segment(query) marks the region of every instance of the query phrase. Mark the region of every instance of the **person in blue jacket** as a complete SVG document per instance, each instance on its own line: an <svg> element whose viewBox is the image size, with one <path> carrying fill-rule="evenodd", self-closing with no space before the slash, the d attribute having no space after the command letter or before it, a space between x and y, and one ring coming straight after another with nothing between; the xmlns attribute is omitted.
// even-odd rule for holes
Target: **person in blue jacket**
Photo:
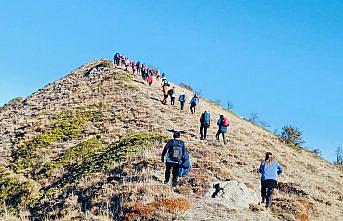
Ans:
<svg viewBox="0 0 343 221"><path fill-rule="evenodd" d="M261 163L260 168L259 166L259 171L261 174L261 191L262 203L265 203L266 207L270 207L272 200L273 189L277 187L277 179L279 175L283 172L283 168L282 167L278 162L273 159L273 154L270 152L266 152L265 157L265 158Z"/></svg>
<svg viewBox="0 0 343 221"><path fill-rule="evenodd" d="M175 186L177 185L177 181L179 174L180 165L185 161L185 157L186 149L184 142L180 140L181 133L179 131L175 131L173 135L173 139L169 140L166 144L163 150L161 158L161 161L164 162L165 156L167 153L166 162L165 179L164 183L166 184L169 182L171 170L172 170L172 174L173 176L172 181L172 185Z"/></svg>
<svg viewBox="0 0 343 221"><path fill-rule="evenodd" d="M220 134L222 134L223 140L225 145L227 143L226 136L225 138L225 133L227 133L229 125L228 120L224 115L220 115L220 116L217 122L218 128L218 130L216 134L216 140L219 141Z"/></svg>
<svg viewBox="0 0 343 221"><path fill-rule="evenodd" d="M198 105L200 101L198 95L196 94L195 93L190 102L190 109L192 114L194 114L196 110L196 106Z"/></svg>

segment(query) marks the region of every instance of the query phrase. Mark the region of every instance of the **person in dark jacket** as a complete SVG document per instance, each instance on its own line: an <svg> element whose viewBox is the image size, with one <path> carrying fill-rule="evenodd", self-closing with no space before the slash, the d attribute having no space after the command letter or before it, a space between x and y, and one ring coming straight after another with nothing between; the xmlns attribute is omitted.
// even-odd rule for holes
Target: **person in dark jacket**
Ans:
<svg viewBox="0 0 343 221"><path fill-rule="evenodd" d="M198 96L196 95L198 94L194 94L194 95L190 102L190 109L192 114L194 114L196 110L196 106L198 105L200 101Z"/></svg>
<svg viewBox="0 0 343 221"><path fill-rule="evenodd" d="M173 139L169 140L166 144L163 150L161 158L162 163L165 159L165 155L167 154L166 161L165 180L164 182L165 184L169 182L171 170L173 175L172 181L172 185L175 186L177 185L177 181L179 174L180 165L186 160L185 157L186 148L184 142L180 140L181 133L177 131L175 133L174 131Z"/></svg>
<svg viewBox="0 0 343 221"><path fill-rule="evenodd" d="M206 140L207 138L207 131L210 126L210 114L209 112L205 110L202 114L200 118L200 135L201 135L200 139L202 140Z"/></svg>
<svg viewBox="0 0 343 221"><path fill-rule="evenodd" d="M184 109L184 105L186 100L186 96L184 91L181 91L179 97L179 99L181 111Z"/></svg>
<svg viewBox="0 0 343 221"><path fill-rule="evenodd" d="M217 122L218 128L218 130L216 136L216 140L219 141L220 134L222 134L223 140L225 145L227 142L225 137L225 133L227 133L228 127L228 123L226 123L224 122L228 120L223 116L225 115L220 115L220 117Z"/></svg>
<svg viewBox="0 0 343 221"><path fill-rule="evenodd" d="M262 203L265 203L266 207L270 207L272 200L273 189L277 187L277 179L279 175L283 172L283 169L281 165L273 159L273 155L270 151L265 154L265 158L261 163L259 169L260 174L261 172L261 191Z"/></svg>
<svg viewBox="0 0 343 221"><path fill-rule="evenodd" d="M173 107L175 104L175 87L172 87L172 88L168 90L168 95L170 96L171 104Z"/></svg>

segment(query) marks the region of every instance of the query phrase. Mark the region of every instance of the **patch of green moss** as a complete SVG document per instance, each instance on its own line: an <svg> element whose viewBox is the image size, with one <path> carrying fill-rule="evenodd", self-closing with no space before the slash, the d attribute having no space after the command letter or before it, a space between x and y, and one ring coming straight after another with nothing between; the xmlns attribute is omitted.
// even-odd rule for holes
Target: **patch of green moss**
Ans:
<svg viewBox="0 0 343 221"><path fill-rule="evenodd" d="M55 167L64 167L64 174L52 184L39 190L36 182L16 174L12 171L4 167L0 167L0 201L14 208L22 207L34 209L44 207L44 202L50 202L60 196L67 187L77 184L82 178L98 172L104 171L119 162L127 159L143 150L148 150L155 147L168 138L162 134L152 134L142 133L125 137L120 140L115 142L108 146L103 146L95 137L82 142L68 150L49 164L46 164L47 168L51 170Z"/></svg>
<svg viewBox="0 0 343 221"><path fill-rule="evenodd" d="M92 154L102 149L103 147L101 143L98 139L94 138L91 138L87 140L80 143L75 146L72 147L66 151L59 157L52 161L43 164L40 168L37 173L37 178L47 177L52 175L53 174L54 174L55 169L58 168L62 167L67 168L71 165L74 164L78 164L80 163Z"/></svg>
<svg viewBox="0 0 343 221"><path fill-rule="evenodd" d="M6 167L0 166L0 199L1 203L6 205L8 207L15 207L28 205L31 201L31 197L35 196L38 192L34 181L18 175Z"/></svg>
<svg viewBox="0 0 343 221"><path fill-rule="evenodd" d="M118 141L113 143L107 147L102 148L96 144L100 148L95 151L91 151L94 153L84 155L84 159L80 162L75 162L76 157L67 157L68 153L62 157L60 161L66 170L65 174L58 180L54 183L44 189L44 192L52 188L62 187L68 184L74 183L78 181L82 178L92 173L103 171L109 168L114 164L124 160L134 155L143 150L151 149L161 142L166 140L166 136L162 134L152 134L142 133L126 137ZM78 147L71 151L73 153L77 153L76 149L82 148L83 144L82 146ZM89 142L93 144L94 141ZM91 148L85 148L86 150Z"/></svg>
<svg viewBox="0 0 343 221"><path fill-rule="evenodd" d="M107 60L102 60L100 63L101 65L108 68L112 68L113 67L113 63L111 61Z"/></svg>
<svg viewBox="0 0 343 221"><path fill-rule="evenodd" d="M95 121L101 119L103 116L101 112L97 110L91 110L87 111L64 111L51 118L51 126L42 134L36 135L33 139L26 142L21 147L14 151L13 156L15 160L15 164L12 165L16 170L25 169L32 167L43 162L44 155L49 151L51 147L51 143L56 142L62 142L73 139L81 137L83 132L87 129L87 121Z"/></svg>
<svg viewBox="0 0 343 221"><path fill-rule="evenodd" d="M138 91L141 89L137 86L133 85L127 85L127 88L133 91Z"/></svg>
<svg viewBox="0 0 343 221"><path fill-rule="evenodd" d="M114 79L120 81L130 82L132 81L132 77L129 73L115 72L112 74L114 75Z"/></svg>

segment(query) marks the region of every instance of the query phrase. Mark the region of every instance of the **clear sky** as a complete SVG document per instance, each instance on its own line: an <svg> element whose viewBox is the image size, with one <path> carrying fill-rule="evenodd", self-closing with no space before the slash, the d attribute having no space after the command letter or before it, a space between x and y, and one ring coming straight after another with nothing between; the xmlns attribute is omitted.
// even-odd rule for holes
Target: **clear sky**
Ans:
<svg viewBox="0 0 343 221"><path fill-rule="evenodd" d="M114 51L124 52L130 57L158 67L168 75L169 79L177 83L183 82L191 85L205 96L214 100L230 101L234 102L234 111L247 119L251 113L256 113L271 125L272 129L279 128L288 123L296 126L304 130L305 145L311 148L319 148L326 159L334 160L336 147L343 144L343 75L342 71L343 59L343 1L296 0L280 1L232 1L228 0L216 1L164 1L124 0L120 1L70 0L48 1L0 0L2 8L0 15L0 106L15 97L29 95L34 91L59 78L88 61L98 58L111 58Z"/></svg>

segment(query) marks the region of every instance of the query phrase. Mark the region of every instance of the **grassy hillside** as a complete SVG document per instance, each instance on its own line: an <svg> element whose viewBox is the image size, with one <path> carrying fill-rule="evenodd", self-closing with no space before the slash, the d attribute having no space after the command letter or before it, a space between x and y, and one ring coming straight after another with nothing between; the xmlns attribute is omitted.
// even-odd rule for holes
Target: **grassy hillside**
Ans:
<svg viewBox="0 0 343 221"><path fill-rule="evenodd" d="M283 144L276 136L203 98L195 115L191 115L188 109L181 113L177 105L173 107L161 105L160 82L155 81L151 88L138 77L114 67L108 60L96 60L77 69L65 77L54 82L39 90L27 98L16 98L0 109L0 181L1 219L7 220L144 220L340 220L343 216L343 173L334 165L303 149ZM281 187L275 194L275 204L267 210L256 204L252 204L245 208L238 208L211 197L212 186L219 182L237 181L246 188L258 195L260 186L257 169L265 151L272 151L285 169L285 174L280 177ZM160 162L160 155L165 141L171 137L167 129L177 129L186 131L182 138L190 152L193 169L189 175L180 179L180 185L176 188L163 184L164 164ZM209 130L210 140L200 141L198 133L200 113L207 109L215 119L222 113L229 117L231 126L228 135L229 143L225 145L214 140L216 130L214 118ZM188 100L193 92L186 90ZM182 88L176 86L177 91Z"/></svg>

